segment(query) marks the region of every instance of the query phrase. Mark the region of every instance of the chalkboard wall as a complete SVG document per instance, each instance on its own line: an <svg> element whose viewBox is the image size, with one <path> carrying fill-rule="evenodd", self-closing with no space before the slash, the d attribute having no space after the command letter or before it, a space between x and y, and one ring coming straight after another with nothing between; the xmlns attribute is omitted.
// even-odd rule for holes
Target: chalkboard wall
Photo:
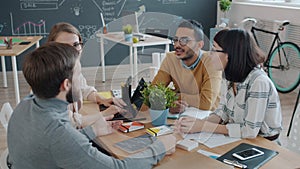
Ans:
<svg viewBox="0 0 300 169"><path fill-rule="evenodd" d="M121 17L124 11L134 11L140 13L139 18L140 31L142 32L147 28L161 28L165 26L169 30L169 36L173 35L176 29L175 25L182 19L194 19L202 23L205 33L209 38L209 28L214 27L216 20L216 8L217 0L49 0L45 1L41 0L6 0L0 7L0 36L18 35L22 36L25 35L41 35L45 37L40 44L44 43L51 28L56 22L69 22L79 29L83 37L85 43L85 47L81 61L83 66L96 66L100 64L100 59L99 54L100 52L98 40L94 33L102 29L102 25L100 13L103 13L104 19L108 26L108 31L115 31L111 24ZM105 60L107 65L121 64L128 55L128 50L125 46L119 45L114 45L106 50ZM162 18L156 15L159 13L165 13L161 15L169 16L173 20L159 21ZM17 57L18 65L19 70L22 66L23 55ZM10 58L6 57L7 69L10 70L11 68ZM149 61L150 56L145 59L145 62ZM156 20L152 15L157 16ZM208 49L208 43L205 48ZM156 21L158 23L152 23Z"/></svg>

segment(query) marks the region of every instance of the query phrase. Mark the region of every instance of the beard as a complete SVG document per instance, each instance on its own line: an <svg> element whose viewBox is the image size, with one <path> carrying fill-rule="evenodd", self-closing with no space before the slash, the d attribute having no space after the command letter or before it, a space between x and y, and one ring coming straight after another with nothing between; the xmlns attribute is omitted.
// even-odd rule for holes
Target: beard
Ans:
<svg viewBox="0 0 300 169"><path fill-rule="evenodd" d="M70 103L72 103L77 102L81 100L81 94L80 90L76 90L75 87L73 90L73 87L71 87L66 96L66 100Z"/></svg>
<svg viewBox="0 0 300 169"><path fill-rule="evenodd" d="M177 58L183 60L181 61L185 61L188 60L192 58L197 54L192 50L194 49L189 48L186 52L186 54L184 57L181 57L177 55ZM180 47L175 48L176 51L181 51L179 52L184 53L185 51L185 50Z"/></svg>
<svg viewBox="0 0 300 169"><path fill-rule="evenodd" d="M185 61L190 59L194 57L193 56L196 54L192 51L194 50L189 49L187 52L186 56L182 58L179 58L183 61Z"/></svg>

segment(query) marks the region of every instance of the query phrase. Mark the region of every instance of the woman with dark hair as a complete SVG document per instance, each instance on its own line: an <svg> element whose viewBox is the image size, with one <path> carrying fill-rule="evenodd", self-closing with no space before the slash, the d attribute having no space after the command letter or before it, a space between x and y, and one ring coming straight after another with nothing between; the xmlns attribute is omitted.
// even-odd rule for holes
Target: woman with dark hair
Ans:
<svg viewBox="0 0 300 169"><path fill-rule="evenodd" d="M234 29L230 30L222 30L215 36L213 48L211 51L211 56L216 69L220 70L224 70L225 76L224 83L223 83L220 103L218 108L205 120L196 119L191 117L181 117L176 123L176 129L180 132L188 133L201 132L200 131L227 134L231 137L254 138L259 135L273 141L277 139L282 129L282 119L280 102L278 94L275 87L269 78L259 65L262 61L264 57L263 53L258 47L254 40L247 31L240 29Z"/></svg>

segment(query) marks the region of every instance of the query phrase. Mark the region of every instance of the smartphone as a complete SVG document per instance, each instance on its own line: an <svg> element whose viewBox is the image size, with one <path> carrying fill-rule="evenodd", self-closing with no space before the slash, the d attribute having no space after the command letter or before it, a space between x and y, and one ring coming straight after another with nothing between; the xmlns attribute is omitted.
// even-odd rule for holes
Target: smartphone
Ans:
<svg viewBox="0 0 300 169"><path fill-rule="evenodd" d="M260 156L264 154L264 152L255 148L250 148L252 149L248 149L237 152L232 154L235 157L241 160L246 160L256 157Z"/></svg>

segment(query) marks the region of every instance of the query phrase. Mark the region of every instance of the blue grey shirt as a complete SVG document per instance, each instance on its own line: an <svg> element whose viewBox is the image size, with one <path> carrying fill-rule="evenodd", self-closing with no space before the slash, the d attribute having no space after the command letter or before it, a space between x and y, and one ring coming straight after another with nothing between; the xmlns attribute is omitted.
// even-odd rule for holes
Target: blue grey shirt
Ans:
<svg viewBox="0 0 300 169"><path fill-rule="evenodd" d="M129 158L122 160L116 159L100 152L88 142L96 137L90 126L78 131L72 127L68 115L67 107L68 103L64 101L54 98L44 100L31 95L20 102L14 111L9 122L7 138L9 153L9 160L12 164L12 168L17 169L49 169L66 168L75 169L79 168L86 169L91 169L95 168L99 169L122 168L131 168L140 169L152 168L160 160L164 157L165 148L161 142L156 141L145 150Z"/></svg>

